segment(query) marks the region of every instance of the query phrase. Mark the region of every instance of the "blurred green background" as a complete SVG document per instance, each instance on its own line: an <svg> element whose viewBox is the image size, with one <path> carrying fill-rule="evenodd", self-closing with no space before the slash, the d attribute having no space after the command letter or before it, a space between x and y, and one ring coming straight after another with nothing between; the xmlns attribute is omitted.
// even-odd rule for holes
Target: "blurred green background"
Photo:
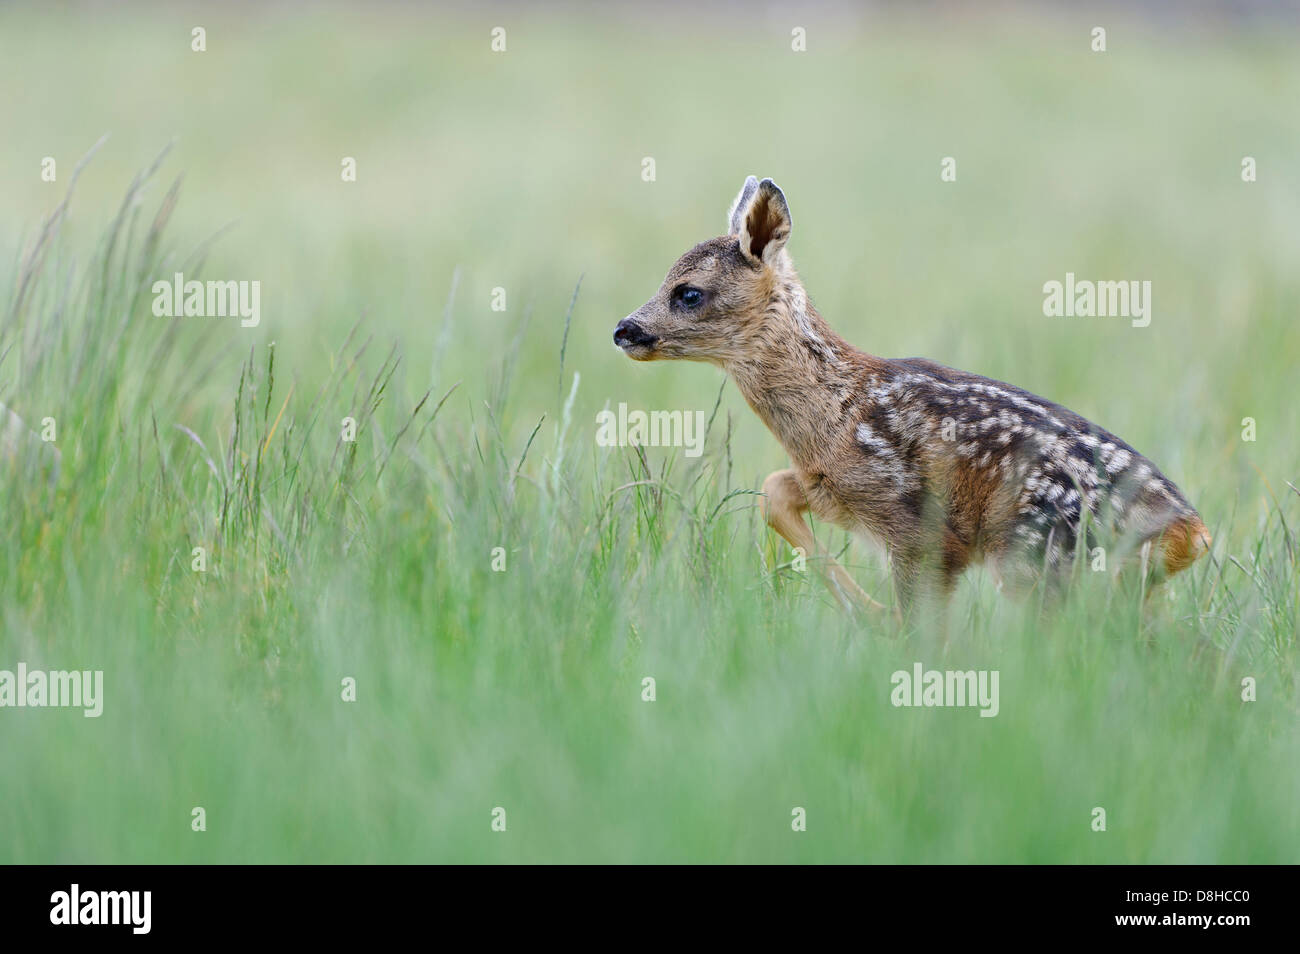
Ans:
<svg viewBox="0 0 1300 954"><path fill-rule="evenodd" d="M65 711L0 711L0 859L11 861L1295 861L1297 856L1296 515L1300 273L1300 35L1292 18L1151 20L1110 7L756 7L311 6L0 6L0 279L11 301L44 218L61 200L77 161L104 132L111 136L83 171L34 307L0 333L0 399L31 421L57 417L65 470L53 505L11 485L4 491L0 667L104 668L107 700L100 720ZM611 347L612 326L650 296L681 251L724 230L725 211L747 173L777 179L794 213L790 251L816 306L843 336L876 355L921 356L1017 384L1076 410L1133 443L1184 489L1216 536L1216 556L1158 598L1154 619L1096 596L1053 623L999 601L978 573L962 590L952 640L843 619L788 563L742 494L785 463L783 451L728 384L702 461L595 447L594 413L606 405L713 410L722 378L705 364L632 365ZM174 148L139 195L143 228L178 175L184 177L161 257L141 268L163 278L220 230L198 277L262 282L262 324L153 319L146 298L90 293L60 311L59 292L102 265L107 231L128 183L174 138ZM1001 669L1002 715L890 708L888 673L920 659L929 667ZM1066 275L1153 282L1152 321L1044 318L1042 284ZM355 472L334 438L391 349L401 362L363 431ZM886 593L885 570L852 550L847 559L870 592ZM69 384L86 348L106 355L96 386ZM188 554L202 541L218 568L196 583ZM374 341L346 383L330 389L365 338ZM340 676L359 678L359 702L339 702ZM258 486L233 475L271 453ZM175 425L192 429L220 463L214 469ZM1240 703L1241 677L1260 680L1260 702ZM809 808L809 831L790 832L791 807ZM508 808L508 833L489 831L492 807ZM190 832L193 805L208 808L209 831ZM1105 835L1088 828L1097 805L1113 819ZM643 676L659 679L659 701L641 702ZM496 545L510 552L507 573L488 567ZM340 181L342 157L357 158L357 182ZM58 160L58 182L40 181L44 156ZM1091 52L1092 27L1107 28L1107 52ZM1258 182L1241 181L1242 157L1257 160ZM939 181L945 156L956 158L957 181ZM194 26L206 29L206 53L190 51ZM806 29L807 52L791 51L792 28ZM119 313L130 333L98 337ZM427 430L430 407L460 382Z"/></svg>

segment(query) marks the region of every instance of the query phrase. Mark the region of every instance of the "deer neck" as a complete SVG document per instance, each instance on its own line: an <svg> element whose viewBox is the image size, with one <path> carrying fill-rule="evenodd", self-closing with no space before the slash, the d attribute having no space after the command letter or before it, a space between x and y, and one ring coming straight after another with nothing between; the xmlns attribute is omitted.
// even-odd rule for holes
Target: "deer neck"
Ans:
<svg viewBox="0 0 1300 954"><path fill-rule="evenodd" d="M750 341L744 355L727 363L726 369L753 410L780 441L797 467L815 470L839 442L841 431L854 425L850 418L865 370L864 355L834 333L808 301L801 285L796 281L779 283L764 317L760 333Z"/></svg>

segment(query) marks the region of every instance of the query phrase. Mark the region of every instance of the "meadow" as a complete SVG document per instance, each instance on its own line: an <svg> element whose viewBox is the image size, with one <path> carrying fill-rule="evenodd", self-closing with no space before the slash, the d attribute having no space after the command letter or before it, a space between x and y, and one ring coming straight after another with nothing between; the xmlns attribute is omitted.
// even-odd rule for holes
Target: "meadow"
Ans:
<svg viewBox="0 0 1300 954"><path fill-rule="evenodd" d="M1300 693L1297 689L1300 303L1300 62L1291 28L1154 24L1107 13L1108 51L1089 49L1094 13L1009 7L988 20L827 7L691 17L523 7L0 7L4 134L0 157L0 398L35 429L52 417L62 469L52 488L19 464L0 470L0 666L104 671L104 711L0 708L0 862L772 862L1293 863L1300 859ZM776 178L792 204L791 253L816 306L841 335L876 355L919 356L1014 383L1085 414L1151 457L1197 506L1215 538L1212 554L1142 604L1086 573L1057 613L1002 599L979 571L962 582L949 631L846 616L758 517L756 491L785 454L718 370L702 364L632 364L611 346L613 325L649 297L681 251L724 230L726 208L749 173ZM1083 278L1152 281L1151 322L1044 316L1042 285L1070 272ZM704 453L597 445L597 412L620 405L705 412ZM174 276L261 282L261 322L154 315L152 283ZM892 706L891 673L928 668L1000 672L1000 712ZM889 601L888 570L838 529L816 529L873 596Z"/></svg>

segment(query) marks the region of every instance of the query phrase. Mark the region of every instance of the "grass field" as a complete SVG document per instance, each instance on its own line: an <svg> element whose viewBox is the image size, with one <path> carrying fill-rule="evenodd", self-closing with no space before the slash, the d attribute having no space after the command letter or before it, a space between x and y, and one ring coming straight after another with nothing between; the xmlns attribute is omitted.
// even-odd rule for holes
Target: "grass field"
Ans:
<svg viewBox="0 0 1300 954"><path fill-rule="evenodd" d="M0 709L0 862L834 861L849 862L1295 862L1300 859L1300 694L1297 689L1300 303L1300 62L1292 29L1157 26L1106 13L1108 52L1088 49L1095 14L1008 8L991 21L826 8L797 13L620 17L576 7L543 17L515 7L442 11L383 5L365 11L180 7L0 7L4 116L0 168L0 399L36 429L53 417L63 468L53 491L12 465L0 477L0 668L103 670L103 716L66 709ZM1214 552L1141 607L1091 577L1053 617L1000 598L980 572L961 584L950 633L847 618L761 523L753 494L786 457L716 368L685 363L634 365L610 346L613 325L649 297L682 250L724 230L726 207L748 173L775 177L792 203L794 259L819 310L846 338L877 355L917 355L1012 382L1072 408L1130 441L1182 487L1215 535ZM624 401L632 408L704 410L710 423L704 454L596 446L595 413ZM179 271L188 278L261 281L261 321L154 317L151 283ZM1000 713L893 707L890 674L925 667L1000 672ZM1043 282L1080 278L1152 281L1152 321L1043 317ZM869 592L888 600L887 570L857 544L843 558ZM65 206L76 163L107 132ZM506 27L507 51L491 52L491 27ZM342 157L356 157L357 182L341 182ZM939 180L944 156L957 159L956 182ZM807 52L791 51L793 27L807 29ZM1242 182L1244 156L1257 160L1258 181ZM837 552L845 534L817 528Z"/></svg>

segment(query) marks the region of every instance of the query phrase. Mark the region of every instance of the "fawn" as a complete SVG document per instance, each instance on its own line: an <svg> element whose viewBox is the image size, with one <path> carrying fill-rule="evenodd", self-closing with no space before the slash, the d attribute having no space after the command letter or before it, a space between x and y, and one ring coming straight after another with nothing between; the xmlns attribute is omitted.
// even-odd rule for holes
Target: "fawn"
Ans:
<svg viewBox="0 0 1300 954"><path fill-rule="evenodd" d="M673 265L655 296L616 325L613 343L633 360L685 359L710 362L727 371L752 408L786 449L794 467L771 474L764 482L760 507L771 528L817 561L826 584L846 608L882 609L833 558L818 549L804 512L883 544L888 552L899 616L925 597L945 602L966 566L986 561L1000 590L1018 596L1040 583L1058 592L1081 541L1091 548L1099 538L1120 542L1123 565L1137 562L1155 581L1185 568L1210 548L1210 535L1200 517L1174 484L1128 444L1079 415L1016 387L919 358L887 359L861 352L836 334L811 304L785 249L793 225L785 196L772 180L749 176L730 210L728 234L696 245Z"/></svg>

